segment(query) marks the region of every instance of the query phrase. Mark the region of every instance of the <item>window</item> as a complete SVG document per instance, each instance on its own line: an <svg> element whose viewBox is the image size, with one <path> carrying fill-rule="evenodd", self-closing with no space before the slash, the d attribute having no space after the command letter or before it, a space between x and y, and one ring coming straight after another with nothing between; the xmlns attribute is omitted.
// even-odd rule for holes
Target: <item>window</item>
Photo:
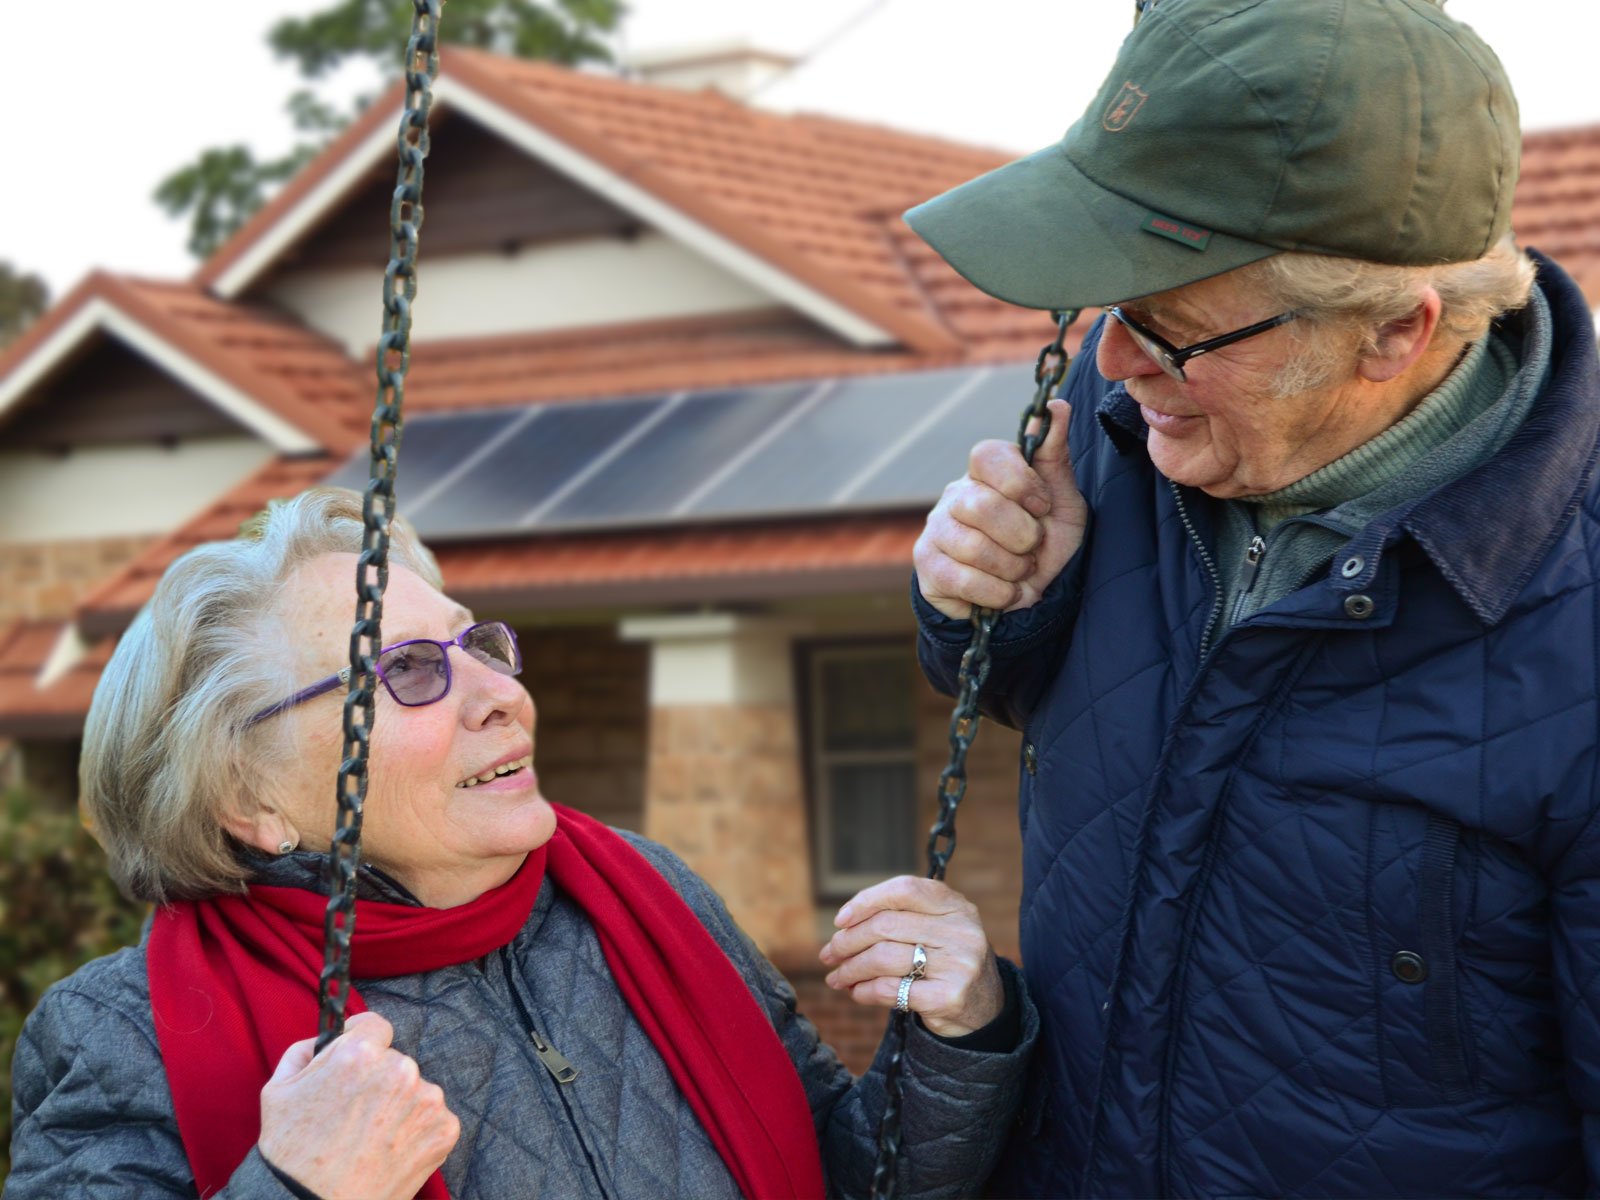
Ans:
<svg viewBox="0 0 1600 1200"><path fill-rule="evenodd" d="M809 665L811 777L819 896L845 896L894 874L918 872L919 837L915 750L916 715L908 650L899 644L819 648L812 651Z"/></svg>

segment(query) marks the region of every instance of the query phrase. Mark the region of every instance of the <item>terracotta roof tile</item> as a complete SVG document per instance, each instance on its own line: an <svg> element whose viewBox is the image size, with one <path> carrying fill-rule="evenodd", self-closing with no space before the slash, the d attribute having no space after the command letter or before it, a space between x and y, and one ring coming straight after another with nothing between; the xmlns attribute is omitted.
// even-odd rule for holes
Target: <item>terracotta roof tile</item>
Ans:
<svg viewBox="0 0 1600 1200"><path fill-rule="evenodd" d="M897 217L905 208L1009 160L1011 154L829 117L775 114L739 104L711 90L689 93L451 46L444 55L445 74L891 333L906 349L931 354L961 353L967 346L929 290L966 309L968 337L986 327L969 310L988 308L994 324L1005 326L1009 307L978 293L932 255L908 272L902 242L911 236ZM387 94L202 267L195 280L203 286L213 285L373 132L395 119L400 92Z"/></svg>
<svg viewBox="0 0 1600 1200"><path fill-rule="evenodd" d="M982 349L961 354L929 355L890 350L873 352L852 349L795 314L773 311L628 323L573 331L417 343L407 384L407 410L417 412L584 400L612 396L747 385L881 372L921 370L961 362L1030 359L1051 333L1050 319L1039 311L1009 308L1003 316L981 306L959 319L983 326ZM1090 323L1081 319L1075 337Z"/></svg>
<svg viewBox="0 0 1600 1200"><path fill-rule="evenodd" d="M1600 303L1600 125L1528 134L1524 136L1521 172L1513 207L1513 224L1520 243L1538 249L1556 259L1576 279L1592 306Z"/></svg>
<svg viewBox="0 0 1600 1200"><path fill-rule="evenodd" d="M664 531L568 536L472 544L447 544L434 548L452 595L482 607L496 602L529 607L561 607L579 603L635 606L690 600L731 600L819 593L837 594L858 587L899 586L909 575L912 547L924 521L921 513L680 528Z"/></svg>
<svg viewBox="0 0 1600 1200"><path fill-rule="evenodd" d="M83 658L47 688L37 687L37 678L64 630L60 622L15 622L10 627L0 627L0 736L71 736L79 731L101 672L117 639L106 637L93 644Z"/></svg>
<svg viewBox="0 0 1600 1200"><path fill-rule="evenodd" d="M330 455L300 458L281 458L271 461L173 533L156 542L88 594L80 604L76 616L79 626L90 636L121 631L139 608L149 599L161 575L176 558L202 542L235 538L242 523L262 509L269 500L291 496L324 479L340 461Z"/></svg>
<svg viewBox="0 0 1600 1200"><path fill-rule="evenodd" d="M329 339L270 309L220 301L189 284L140 280L98 272L91 275L0 357L0 379L19 367L86 306L97 301L111 306L165 343L246 394L324 448L341 451L365 428L373 390L365 385L366 374Z"/></svg>

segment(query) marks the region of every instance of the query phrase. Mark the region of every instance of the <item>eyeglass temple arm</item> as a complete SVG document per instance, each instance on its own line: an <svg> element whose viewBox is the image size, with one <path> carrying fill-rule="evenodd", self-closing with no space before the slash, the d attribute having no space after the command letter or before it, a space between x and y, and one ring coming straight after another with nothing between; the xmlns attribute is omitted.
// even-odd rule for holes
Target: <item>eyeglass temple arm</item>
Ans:
<svg viewBox="0 0 1600 1200"><path fill-rule="evenodd" d="M1285 324L1297 317L1299 313L1291 310L1238 330L1190 346L1175 354L1185 361Z"/></svg>
<svg viewBox="0 0 1600 1200"><path fill-rule="evenodd" d="M274 705L255 714L247 724L251 726L261 721L319 696L339 686L348 684L350 675L350 667L345 667L338 672L296 693Z"/></svg>

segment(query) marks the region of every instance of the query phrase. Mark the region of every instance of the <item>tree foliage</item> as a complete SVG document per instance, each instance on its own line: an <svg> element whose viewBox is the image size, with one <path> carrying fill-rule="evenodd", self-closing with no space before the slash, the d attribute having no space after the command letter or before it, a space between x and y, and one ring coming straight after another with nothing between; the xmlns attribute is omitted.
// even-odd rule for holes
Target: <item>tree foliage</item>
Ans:
<svg viewBox="0 0 1600 1200"><path fill-rule="evenodd" d="M137 942L147 907L127 901L118 893L106 871L104 854L73 813L63 811L18 789L0 796L0 1180L9 1173L12 1111L11 1098L11 1063L20 1030L45 988L91 960Z"/></svg>
<svg viewBox="0 0 1600 1200"><path fill-rule="evenodd" d="M0 349L12 341L35 319L47 309L50 299L49 290L43 279L34 274L22 272L7 262L0 261Z"/></svg>
<svg viewBox="0 0 1600 1200"><path fill-rule="evenodd" d="M154 200L171 215L190 219L188 250L205 258L259 209L276 186L294 174L361 110L363 99L347 110L325 101L314 89L300 89L289 97L286 108L300 140L288 154L263 159L245 145L209 149L159 183ZM440 31L442 41L571 65L612 60L604 35L614 30L624 11L621 0L448 0ZM269 32L268 44L280 58L291 60L307 81L323 80L348 62L364 61L378 66L385 82L399 75L412 21L412 6L397 0L339 0L320 12L281 21Z"/></svg>

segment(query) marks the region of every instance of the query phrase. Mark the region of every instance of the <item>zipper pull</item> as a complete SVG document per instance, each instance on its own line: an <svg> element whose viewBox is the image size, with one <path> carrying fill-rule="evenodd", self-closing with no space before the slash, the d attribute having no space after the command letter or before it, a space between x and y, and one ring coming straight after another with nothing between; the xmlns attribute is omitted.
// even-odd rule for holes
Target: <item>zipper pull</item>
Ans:
<svg viewBox="0 0 1600 1200"><path fill-rule="evenodd" d="M1236 581L1237 589L1244 593L1250 592L1253 588L1266 547L1266 543L1260 535L1255 535L1247 546L1243 563Z"/></svg>
<svg viewBox="0 0 1600 1200"><path fill-rule="evenodd" d="M530 1030L530 1038L534 1045L536 1055L558 1084L569 1084L578 1078L579 1072L561 1053L542 1039L536 1030Z"/></svg>

